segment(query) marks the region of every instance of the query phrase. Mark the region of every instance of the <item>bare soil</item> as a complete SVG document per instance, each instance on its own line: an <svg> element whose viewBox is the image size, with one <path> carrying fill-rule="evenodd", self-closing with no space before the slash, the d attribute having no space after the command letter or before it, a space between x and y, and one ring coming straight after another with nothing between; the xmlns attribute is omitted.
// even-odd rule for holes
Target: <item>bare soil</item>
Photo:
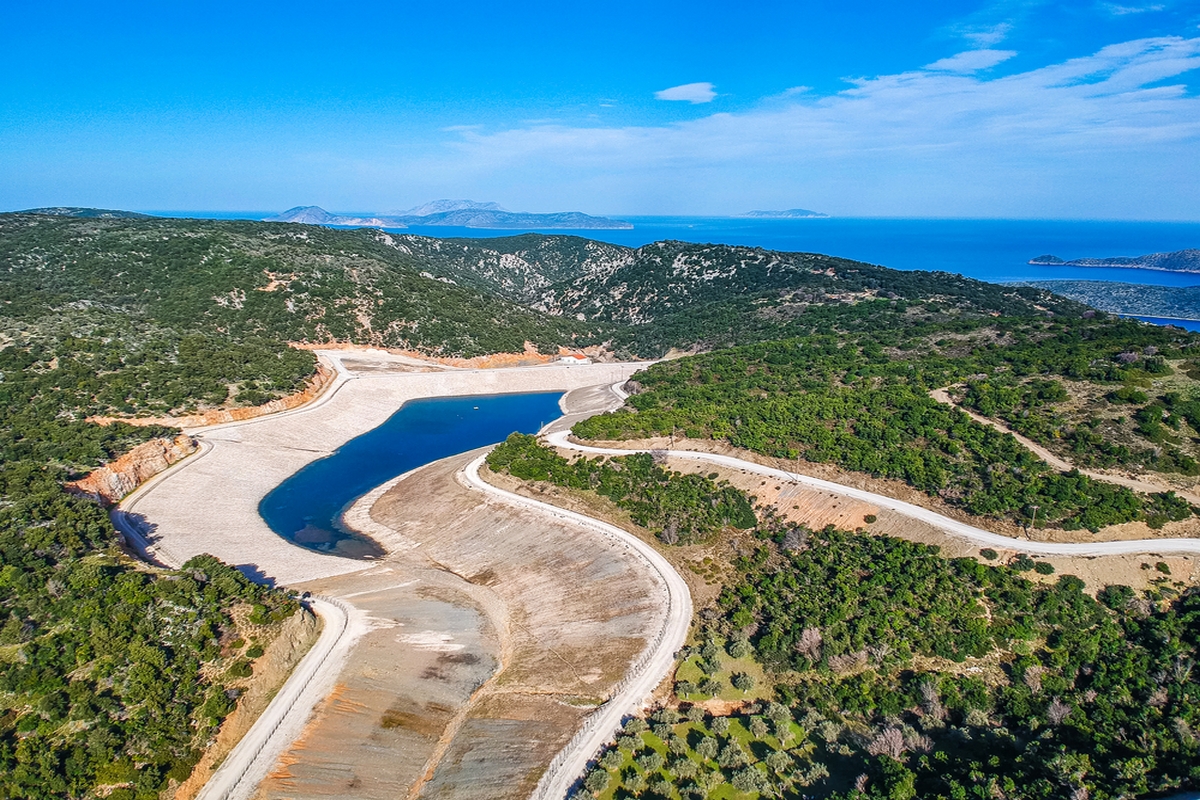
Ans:
<svg viewBox="0 0 1200 800"><path fill-rule="evenodd" d="M216 769L256 721L320 634L320 621L307 611L300 611L276 629L274 639L266 646L264 654L253 662L253 673L244 686L236 708L224 721L213 743L208 749L187 780L178 786L173 795L176 800L193 800ZM265 643L261 629L258 633L259 644Z"/></svg>
<svg viewBox="0 0 1200 800"><path fill-rule="evenodd" d="M411 475L380 497L370 510L373 521L416 547L395 550L366 572L314 582L305 588L343 598L371 614L375 627L359 641L339 679L339 690L318 709L305 732L259 790L262 798L383 797L495 798L527 796L551 759L573 734L586 714L607 698L661 623L658 580L638 559L601 537L589 537L539 514L503 505L459 485L453 476L474 454L435 463Z"/></svg>

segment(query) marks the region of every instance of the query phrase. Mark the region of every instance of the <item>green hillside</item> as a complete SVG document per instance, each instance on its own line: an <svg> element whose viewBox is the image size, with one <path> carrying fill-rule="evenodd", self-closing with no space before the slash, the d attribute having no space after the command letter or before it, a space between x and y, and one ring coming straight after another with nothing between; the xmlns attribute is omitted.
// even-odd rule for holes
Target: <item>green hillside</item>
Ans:
<svg viewBox="0 0 1200 800"><path fill-rule="evenodd" d="M542 314L480 292L423 276L427 263L386 243L388 234L367 230L336 230L319 227L247 222L162 219L137 220L66 218L13 214L0 215L0 263L6 270L0 289L6 319L30 325L61 311L91 310L111 311L160 328L219 332L238 338L254 336L279 341L348 341L458 355L521 350L526 340L547 347L569 342L584 331L581 325Z"/></svg>
<svg viewBox="0 0 1200 800"><path fill-rule="evenodd" d="M515 435L488 455L489 466L512 475L610 499L663 544L665 552L725 535L737 544L707 550L703 562L677 555L699 575L726 574L717 600L698 612L692 642L680 651L672 704L627 721L613 743L598 753L578 797L733 798L815 797L850 800L994 797L1035 800L1065 797L1118 798L1183 790L1200 785L1200 682L1194 668L1200 631L1200 598L1158 561L1149 588L1139 593L1124 585L1105 586L1092 598L1074 575L1054 576L1054 565L1019 555L1004 565L990 549L973 558L945 559L938 548L862 531L808 530L760 506L754 514L721 517L720 509L748 508L753 499L725 483L657 468L648 455L570 462L532 437ZM640 496L647 485L668 502L650 508ZM717 697L736 704L705 704Z"/></svg>
<svg viewBox="0 0 1200 800"><path fill-rule="evenodd" d="M930 390L968 381L968 404L980 405L980 393L1005 397L1014 426L1086 463L1133 463L1167 472L1198 473L1194 444L1200 436L1200 414L1179 391L1154 395L1130 389L1188 369L1200 352L1200 338L1177 329L1158 328L1124 320L988 318L875 330L866 334L819 335L758 344L659 364L634 377L640 392L628 401L628 409L592 418L574 426L577 434L594 439L640 438L678 433L694 438L710 438L775 458L831 464L883 478L898 479L975 514L1029 524L1038 508L1037 524L1089 530L1142 518L1155 526L1192 515L1188 505L1169 493L1146 496L1075 473L1058 473L1016 441L929 397ZM1132 408L1140 447L1118 444L1100 424L1106 416L1126 418ZM1060 409L1073 398L1062 383L1069 380L1073 390L1090 389L1097 407L1070 414ZM1189 398L1200 397L1200 383L1180 374ZM995 413L995 403L979 410Z"/></svg>
<svg viewBox="0 0 1200 800"><path fill-rule="evenodd" d="M603 439L679 432L723 441L770 456L827 463L908 483L976 514L1026 521L1092 530L1134 519L1158 527L1194 512L1173 494L1142 495L1048 467L1010 440L928 397L927 390L958 383L958 402L1000 419L1080 463L1153 469L1169 475L1200 473L1200 350L1192 334L1108 319L1039 288L1000 287L940 273L904 272L821 255L773 253L753 248L662 242L634 250L560 235L447 240L379 232L266 223L143 218L56 208L45 213L0 214L0 797L152 798L186 775L233 702L225 690L246 673L246 652L231 611L249 605L252 618L274 626L296 610L285 594L250 585L228 567L203 559L174 574L141 566L124 554L102 508L64 493L63 483L170 429L88 424L90 415L147 416L259 403L298 390L315 369L313 355L287 343L345 341L457 356L603 342L622 355L658 356L671 350L712 351L656 366L639 377L630 409L583 423L578 432ZM728 486L678 480L648 461L559 464L525 443L523 468L599 489L641 521L681 541L711 541L726 525L751 526L749 503Z"/></svg>

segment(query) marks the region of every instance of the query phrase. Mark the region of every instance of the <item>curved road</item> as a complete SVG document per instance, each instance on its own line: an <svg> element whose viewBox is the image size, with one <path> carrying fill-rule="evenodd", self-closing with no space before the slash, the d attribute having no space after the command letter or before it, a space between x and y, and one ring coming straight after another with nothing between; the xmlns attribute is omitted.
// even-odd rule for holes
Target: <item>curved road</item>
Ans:
<svg viewBox="0 0 1200 800"><path fill-rule="evenodd" d="M328 680L317 680L325 666L347 652L355 639L349 635L351 610L347 604L332 598L311 598L311 605L324 622L321 635L268 706L210 778L197 796L197 800L242 800L251 796L258 784L268 773L306 721L313 707L328 694Z"/></svg>
<svg viewBox="0 0 1200 800"><path fill-rule="evenodd" d="M1037 542L1000 535L953 519L924 508L879 494L836 483L766 466L729 456L684 450L668 450L669 456L713 463L728 467L805 485L871 503L932 525L952 535L968 539L984 546L1017 550L1034 554L1083 556L1127 554L1189 553L1200 554L1200 539L1174 538L1075 543ZM585 453L614 456L648 451L593 447L568 441L569 430L548 434L545 438L552 445Z"/></svg>
<svg viewBox="0 0 1200 800"><path fill-rule="evenodd" d="M667 560L652 547L627 531L584 515L516 494L488 484L478 474L486 454L472 461L461 474L466 484L509 504L537 510L553 517L614 539L645 560L661 577L665 591L667 606L666 620L657 637L640 655L608 701L589 717L582 728L553 760L531 796L532 800L561 800L580 777L596 752L612 738L625 716L639 710L658 685L674 666L676 652L686 641L693 613L691 597L687 585Z"/></svg>
<svg viewBox="0 0 1200 800"><path fill-rule="evenodd" d="M615 526L492 486L478 477L484 455L472 462L462 473L465 483L505 503L536 509L563 521L611 537L643 558L661 576L667 611L663 629L641 655L609 700L587 719L583 727L553 761L532 795L535 800L558 800L566 795L597 751L610 740L626 715L637 711L674 666L675 653L686 641L692 617L692 601L685 581L653 547ZM313 606L326 623L320 638L260 718L229 755L198 796L203 800L247 799L314 706L327 692L321 669L345 655L355 638L350 620L352 609L339 601L314 599ZM1160 539L1080 543L1034 542L998 535L906 502L844 485L717 454L671 450L670 456L708 462L848 496L887 508L979 544L1040 554L1093 555L1183 552L1200 554L1200 539ZM142 494L175 470L171 469L139 488L114 513L114 522L143 552L152 553L170 566L179 566L172 554L159 545L150 545L127 515ZM644 451L593 447L568 441L569 429L544 436L554 446L597 455L624 455ZM349 378L335 362L339 376L310 406L271 416L284 416L326 403ZM626 396L618 384L610 388L623 400ZM195 461L195 457L178 462L180 467Z"/></svg>

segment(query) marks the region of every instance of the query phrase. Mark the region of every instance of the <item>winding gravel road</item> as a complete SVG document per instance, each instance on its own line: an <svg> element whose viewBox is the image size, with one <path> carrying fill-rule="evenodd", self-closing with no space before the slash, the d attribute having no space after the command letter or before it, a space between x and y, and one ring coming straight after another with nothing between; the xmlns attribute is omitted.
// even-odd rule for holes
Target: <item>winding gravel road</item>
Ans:
<svg viewBox="0 0 1200 800"><path fill-rule="evenodd" d="M713 463L727 467L804 485L871 503L932 525L952 535L968 539L983 546L1013 549L1032 554L1084 556L1102 555L1183 553L1200 554L1200 539L1171 538L1075 543L1041 542L1004 536L958 521L924 508L879 494L836 483L766 466L729 456L682 450L666 451L669 456ZM559 431L544 436L548 442L557 447L598 455L626 455L645 451L594 447L569 441L570 431Z"/></svg>
<svg viewBox="0 0 1200 800"><path fill-rule="evenodd" d="M211 777L197 796L197 800L244 800L251 797L255 789L303 727L315 705L327 696L340 665L355 639L351 622L353 611L345 602L331 598L312 598L309 603L324 622L320 638L305 656L267 708Z"/></svg>

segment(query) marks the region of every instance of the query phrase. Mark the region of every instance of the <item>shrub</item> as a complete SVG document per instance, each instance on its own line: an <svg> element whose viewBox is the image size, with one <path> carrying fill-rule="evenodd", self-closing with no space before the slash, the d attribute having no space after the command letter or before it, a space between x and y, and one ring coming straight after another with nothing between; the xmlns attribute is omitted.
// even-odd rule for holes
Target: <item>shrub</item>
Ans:
<svg viewBox="0 0 1200 800"><path fill-rule="evenodd" d="M731 681L734 688L742 692L747 692L754 688L754 680L748 673L741 672L733 674Z"/></svg>
<svg viewBox="0 0 1200 800"><path fill-rule="evenodd" d="M227 675L232 678L243 678L250 677L253 672L253 668L249 661L243 660L238 660L227 670Z"/></svg>
<svg viewBox="0 0 1200 800"><path fill-rule="evenodd" d="M587 777L584 784L587 789L592 792L597 794L608 788L610 781L609 773L605 770L601 769L595 769Z"/></svg>

